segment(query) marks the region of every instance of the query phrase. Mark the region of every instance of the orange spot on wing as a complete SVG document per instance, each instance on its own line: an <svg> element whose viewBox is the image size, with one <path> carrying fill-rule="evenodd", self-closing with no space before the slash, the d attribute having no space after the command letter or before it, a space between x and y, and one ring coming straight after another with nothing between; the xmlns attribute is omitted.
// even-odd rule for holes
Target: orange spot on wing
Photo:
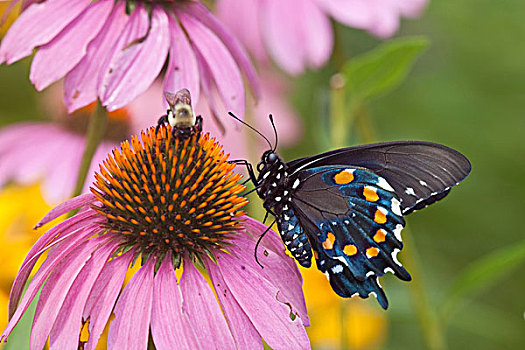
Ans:
<svg viewBox="0 0 525 350"><path fill-rule="evenodd" d="M332 249L335 242L335 237L333 233L329 232L327 235L327 239L322 243L324 249Z"/></svg>
<svg viewBox="0 0 525 350"><path fill-rule="evenodd" d="M376 257L379 253L379 249L378 249L374 247L371 247L366 250L366 253L369 258L374 257Z"/></svg>
<svg viewBox="0 0 525 350"><path fill-rule="evenodd" d="M378 208L375 213L374 221L377 223L382 224L387 222L386 214L384 213Z"/></svg>
<svg viewBox="0 0 525 350"><path fill-rule="evenodd" d="M344 253L349 256L355 255L357 252L357 247L355 245L351 244L347 245L346 245L343 250Z"/></svg>
<svg viewBox="0 0 525 350"><path fill-rule="evenodd" d="M334 176L334 179L335 183L340 185L347 184L353 181L354 179L353 173L348 170L343 170Z"/></svg>
<svg viewBox="0 0 525 350"><path fill-rule="evenodd" d="M366 200L372 202L374 202L378 200L379 198L375 189L367 186L365 188L364 186L363 194Z"/></svg>
<svg viewBox="0 0 525 350"><path fill-rule="evenodd" d="M380 243L385 241L386 233L383 229L379 229L374 236L373 239L375 242Z"/></svg>

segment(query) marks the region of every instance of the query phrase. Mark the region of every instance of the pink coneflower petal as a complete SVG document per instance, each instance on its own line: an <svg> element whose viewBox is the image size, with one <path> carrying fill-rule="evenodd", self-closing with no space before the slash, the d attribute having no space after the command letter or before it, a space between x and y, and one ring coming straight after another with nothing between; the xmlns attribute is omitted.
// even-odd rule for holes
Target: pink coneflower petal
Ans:
<svg viewBox="0 0 525 350"><path fill-rule="evenodd" d="M48 43L39 48L33 59L30 72L30 79L33 83L38 91L42 90L68 73L85 55L89 42L98 34L106 19L110 13L113 6L113 0L102 0L94 2L87 8L54 38ZM87 26L90 30L85 30Z"/></svg>
<svg viewBox="0 0 525 350"><path fill-rule="evenodd" d="M196 2L185 7L184 10L197 18L216 34L221 39L223 43L228 49L235 60L239 67L246 77L248 81L256 99L260 98L260 88L258 83L257 74L246 53L233 34L228 31L226 27L214 16L212 15L204 5L199 2Z"/></svg>
<svg viewBox="0 0 525 350"><path fill-rule="evenodd" d="M223 277L236 300L248 316L259 333L271 348L281 349L310 349L309 340L300 317L293 315L290 306L285 303L279 289L262 277L259 272L247 264L245 259L240 259L225 253L218 253L216 257Z"/></svg>
<svg viewBox="0 0 525 350"><path fill-rule="evenodd" d="M227 109L232 112L240 116L244 116L244 87L241 75L235 62L229 51L213 32L192 17L181 12L177 12L179 18L187 31L190 38L195 47L206 60L214 81Z"/></svg>
<svg viewBox="0 0 525 350"><path fill-rule="evenodd" d="M126 105L147 89L153 82L164 65L170 44L168 25L168 17L164 9L154 6L150 24L149 32L146 38L143 42L134 44L124 49L119 56L114 59L115 65L108 74L107 87L101 100L110 112Z"/></svg>
<svg viewBox="0 0 525 350"><path fill-rule="evenodd" d="M238 244L232 250L239 256L245 255L244 259L249 262L252 268L257 271L269 281L273 281L273 284L280 290L281 300L290 303L294 308L293 312L298 314L305 326L309 326L309 320L303 294L301 283L297 283L298 280L302 282L302 277L294 260L286 259L286 251L278 234L271 230L263 238L258 255L258 259L265 268L261 269L252 257L255 250L255 243L246 237L239 237ZM266 226L256 220L248 218L243 222L248 232L265 232Z"/></svg>
<svg viewBox="0 0 525 350"><path fill-rule="evenodd" d="M263 349L263 343L261 337L244 311L233 296L222 276L216 264L209 259L205 259L206 269L215 288L217 295L219 301L225 317L230 327L237 349Z"/></svg>
<svg viewBox="0 0 525 350"><path fill-rule="evenodd" d="M100 337L113 310L114 305L120 291L125 278L128 267L135 255L135 251L130 251L113 259L106 264L99 276L92 289L85 307L83 315L84 320L90 319L89 328L89 339L85 346L86 350L91 350L95 348Z"/></svg>
<svg viewBox="0 0 525 350"><path fill-rule="evenodd" d="M109 94L107 90L113 75L107 73L113 71L119 62L118 58L121 57L122 52L129 50L142 39L147 35L149 24L149 17L147 11L142 4L139 3L129 17L125 27L119 34L118 40L107 48L106 48L104 57L105 57L98 74L98 96L101 97L101 100L105 100Z"/></svg>
<svg viewBox="0 0 525 350"><path fill-rule="evenodd" d="M108 242L114 236L110 235L106 235L92 239L78 246L64 259L59 262L49 276L40 294L33 322L30 341L30 349L41 350L45 344L62 305L71 286L98 246Z"/></svg>
<svg viewBox="0 0 525 350"><path fill-rule="evenodd" d="M222 349L231 349L236 347L233 338L212 290L206 281L200 273L193 265L190 259L186 259L183 266L183 273L181 277L180 284L183 300L183 312L187 314L190 322L194 327L195 332L199 337L200 342L203 349L215 348Z"/></svg>
<svg viewBox="0 0 525 350"><path fill-rule="evenodd" d="M74 235L76 235L78 229L83 228L97 220L97 218L92 211L85 211L68 219L46 232L33 246L24 260L12 286L9 305L9 317L13 317L24 288L32 270L38 259L50 246L54 246ZM48 245L52 240L53 242L49 247ZM67 233L62 235L66 229ZM78 240L79 242L82 238L81 236ZM58 235L60 238L55 239Z"/></svg>
<svg viewBox="0 0 525 350"><path fill-rule="evenodd" d="M68 213L70 211L81 207L93 202L95 196L91 193L86 193L68 200L58 205L54 208L48 213L35 225L35 229L40 227L64 214Z"/></svg>
<svg viewBox="0 0 525 350"><path fill-rule="evenodd" d="M16 299L9 299L13 301L13 305L10 305L9 309L16 308L16 310L10 319L10 320L0 339L3 340L7 338L20 319L22 315L27 309L44 282L55 267L57 262L61 261L65 257L76 247L79 242L85 239L99 230L98 227L93 227L83 231L77 236L65 242L61 245L61 249L55 250L51 250L47 258L30 283L22 299L18 305L16 305ZM13 290L11 294L13 295Z"/></svg>
<svg viewBox="0 0 525 350"><path fill-rule="evenodd" d="M101 245L99 249L95 251L90 259L79 274L70 289L60 311L51 331L49 345L49 349L72 349L78 347L78 334L80 334L80 327L82 323L82 317L85 305L91 290L111 254L113 254L120 242L108 236L107 245Z"/></svg>
<svg viewBox="0 0 525 350"><path fill-rule="evenodd" d="M9 64L31 54L34 47L45 44L51 40L84 10L90 5L91 0L80 0L76 1L66 0L49 0L44 2L34 4L25 10L15 22L3 39L0 48L0 63L6 62Z"/></svg>
<svg viewBox="0 0 525 350"><path fill-rule="evenodd" d="M190 92L192 98L195 102L199 101L200 93L200 85L198 63L192 48L184 32L177 21L173 16L169 16L169 24L171 44L169 56L170 56L169 63L164 81L164 91L178 91L183 88L187 88Z"/></svg>
<svg viewBox="0 0 525 350"><path fill-rule="evenodd" d="M120 2L115 5L111 14L103 27L98 34L88 46L86 54L77 66L67 74L64 83L64 87L65 93L64 100L69 113L79 108L83 107L96 100L97 96L97 88L99 80L99 73L102 69L108 51L112 50L115 43L121 35L128 21L128 16L125 15L125 4Z"/></svg>
<svg viewBox="0 0 525 350"><path fill-rule="evenodd" d="M183 312L183 302L181 289L177 283L176 275L173 269L171 253L168 253L164 259L160 267L155 276L154 284L153 301L151 324L151 331L155 347L160 350L167 349L200 349L201 347L193 327L186 313Z"/></svg>
<svg viewBox="0 0 525 350"><path fill-rule="evenodd" d="M117 349L134 349L141 350L147 348L151 315L153 290L154 271L156 259L150 257L144 266L143 265L126 286L123 292L120 296L114 309L115 318L112 322L109 330L108 341L110 348Z"/></svg>

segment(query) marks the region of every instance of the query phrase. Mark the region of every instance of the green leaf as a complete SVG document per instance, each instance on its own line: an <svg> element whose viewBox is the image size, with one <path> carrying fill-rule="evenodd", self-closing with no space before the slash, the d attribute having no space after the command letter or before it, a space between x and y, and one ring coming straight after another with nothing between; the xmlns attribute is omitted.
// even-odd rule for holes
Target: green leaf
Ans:
<svg viewBox="0 0 525 350"><path fill-rule="evenodd" d="M368 52L349 60L342 69L342 73L345 77L347 82L347 90L351 98L356 98L361 101L365 101L387 93L403 82L415 61L428 45L429 41L423 37L410 37L397 39L385 42L374 49Z"/></svg>
<svg viewBox="0 0 525 350"><path fill-rule="evenodd" d="M7 350L29 349L29 344L31 331L33 320L41 290L40 290L33 300L30 305L17 324L8 338L2 349Z"/></svg>
<svg viewBox="0 0 525 350"><path fill-rule="evenodd" d="M511 246L502 248L474 262L464 270L448 290L445 297L446 302L441 313L443 317L449 317L458 306L460 300L469 294L477 293L496 284L503 278L512 272L512 271L525 262L525 240Z"/></svg>

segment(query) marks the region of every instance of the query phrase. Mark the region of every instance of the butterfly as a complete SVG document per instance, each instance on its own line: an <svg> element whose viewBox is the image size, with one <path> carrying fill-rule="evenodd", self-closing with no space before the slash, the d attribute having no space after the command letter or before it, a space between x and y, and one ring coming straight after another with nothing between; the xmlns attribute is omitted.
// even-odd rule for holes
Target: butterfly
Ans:
<svg viewBox="0 0 525 350"><path fill-rule="evenodd" d="M326 275L334 291L342 297L352 297L357 295L364 299L373 294L384 309L388 308L388 301L378 279L388 272L405 281L411 280L411 276L398 260L397 255L403 247L401 232L405 225L404 216L442 199L449 193L451 188L467 177L471 169L469 160L457 151L440 144L420 141L402 141L377 143L339 149L324 153L287 162L282 160L268 141L270 149L264 152L257 166L258 176L249 168L250 176L266 210L275 216L279 233L287 249L300 265L310 268L313 255L318 269Z"/></svg>

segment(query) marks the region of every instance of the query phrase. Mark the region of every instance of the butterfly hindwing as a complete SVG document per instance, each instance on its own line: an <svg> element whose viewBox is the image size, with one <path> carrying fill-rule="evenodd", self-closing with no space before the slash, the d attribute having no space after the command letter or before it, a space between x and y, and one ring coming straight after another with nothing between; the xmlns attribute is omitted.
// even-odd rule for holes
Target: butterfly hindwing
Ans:
<svg viewBox="0 0 525 350"><path fill-rule="evenodd" d="M349 165L368 169L383 178L392 186L400 200L401 212L405 215L415 210L420 209L441 199L447 195L451 187L463 180L470 173L471 165L467 158L460 153L443 145L420 141L397 141L364 145L340 149L310 157L298 159L288 163L291 173L300 172L306 169L323 166Z"/></svg>
<svg viewBox="0 0 525 350"><path fill-rule="evenodd" d="M315 253L318 268L327 275L334 290L343 297L349 297L357 294L364 298L374 292L383 308L387 305L386 298L376 279L391 271L402 280L410 280L410 275L398 262L396 255L402 247L400 233L405 223L400 211L399 200L386 180L364 169L349 167L334 167L328 166L308 169L298 174L300 184L293 194L292 206L299 223L307 236Z"/></svg>

